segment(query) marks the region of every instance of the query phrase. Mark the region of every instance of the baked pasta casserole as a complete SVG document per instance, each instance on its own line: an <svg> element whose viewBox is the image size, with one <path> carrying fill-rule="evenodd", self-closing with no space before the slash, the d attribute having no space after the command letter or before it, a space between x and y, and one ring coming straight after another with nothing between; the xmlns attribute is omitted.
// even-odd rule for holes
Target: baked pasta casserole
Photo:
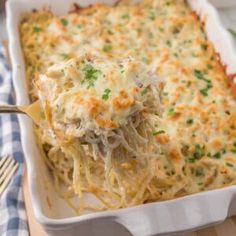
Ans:
<svg viewBox="0 0 236 236"><path fill-rule="evenodd" d="M135 5L122 0L113 6L95 4L82 9L77 5L65 16L56 16L48 8L25 14L20 26L21 44L25 60L28 89L32 103L39 98L43 100L45 112L51 127L43 128L35 126L35 130L43 156L55 180L55 186L59 194L80 214L89 210L117 209L150 202L171 199L199 192L236 184L236 101L231 88L233 81L227 76L219 58L204 32L204 28L197 16L188 6L184 0L145 0ZM76 206L70 198L78 195L80 202ZM96 203L87 201L89 195Z"/></svg>

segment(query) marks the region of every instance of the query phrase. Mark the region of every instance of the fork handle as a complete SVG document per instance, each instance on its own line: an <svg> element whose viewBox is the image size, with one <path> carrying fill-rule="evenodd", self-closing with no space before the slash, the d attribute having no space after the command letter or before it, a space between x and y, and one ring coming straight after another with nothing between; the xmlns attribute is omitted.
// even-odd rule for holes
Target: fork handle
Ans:
<svg viewBox="0 0 236 236"><path fill-rule="evenodd" d="M25 114L25 113L22 109L21 111L21 107L16 105L0 105L0 113L21 113Z"/></svg>

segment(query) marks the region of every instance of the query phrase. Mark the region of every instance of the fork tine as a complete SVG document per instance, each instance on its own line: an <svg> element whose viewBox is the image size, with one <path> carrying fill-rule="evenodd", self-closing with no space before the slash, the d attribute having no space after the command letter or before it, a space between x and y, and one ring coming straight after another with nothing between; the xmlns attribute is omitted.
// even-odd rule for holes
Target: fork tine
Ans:
<svg viewBox="0 0 236 236"><path fill-rule="evenodd" d="M0 194L2 194L2 193L10 181L14 173L18 167L18 166L19 165L17 161L16 163L13 167L8 175L2 184L2 186L0 183Z"/></svg>
<svg viewBox="0 0 236 236"><path fill-rule="evenodd" d="M9 155L6 160L0 168L0 178L1 176L6 170L9 165L13 160Z"/></svg>
<svg viewBox="0 0 236 236"><path fill-rule="evenodd" d="M1 184L10 172L15 162L15 160L9 157L9 159L10 161L7 160L0 170L0 184Z"/></svg>
<svg viewBox="0 0 236 236"><path fill-rule="evenodd" d="M0 169L1 167L7 159L9 155L6 155L2 157L0 161Z"/></svg>

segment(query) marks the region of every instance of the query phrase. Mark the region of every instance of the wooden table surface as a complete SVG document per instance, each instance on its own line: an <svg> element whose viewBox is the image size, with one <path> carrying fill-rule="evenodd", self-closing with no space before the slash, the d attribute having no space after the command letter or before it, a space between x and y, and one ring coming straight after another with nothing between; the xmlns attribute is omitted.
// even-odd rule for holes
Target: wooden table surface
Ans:
<svg viewBox="0 0 236 236"><path fill-rule="evenodd" d="M182 234L178 236L235 236L236 234L236 216L235 216L228 219L224 222L213 227L208 228L193 232ZM46 232L43 229L35 220L34 216L32 212L32 208L28 187L27 176L26 171L23 180L23 189L24 195L27 214L28 218L30 234L32 236L47 236Z"/></svg>

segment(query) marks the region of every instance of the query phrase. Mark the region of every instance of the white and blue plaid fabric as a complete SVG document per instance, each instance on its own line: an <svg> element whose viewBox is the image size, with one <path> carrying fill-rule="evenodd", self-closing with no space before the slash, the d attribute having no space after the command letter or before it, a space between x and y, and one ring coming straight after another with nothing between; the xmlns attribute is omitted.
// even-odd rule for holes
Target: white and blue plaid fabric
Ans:
<svg viewBox="0 0 236 236"><path fill-rule="evenodd" d="M7 154L11 155L19 164L19 167L7 188L6 188L4 192L0 197L0 236L22 236L29 235L28 230L28 226L23 197L22 182L22 178L24 165L24 161L23 154L21 146L20 131L16 115L0 114L0 158ZM0 45L0 103L4 104L14 104L15 100L11 77L11 72L9 67L6 62L4 55L4 51L3 46Z"/></svg>

